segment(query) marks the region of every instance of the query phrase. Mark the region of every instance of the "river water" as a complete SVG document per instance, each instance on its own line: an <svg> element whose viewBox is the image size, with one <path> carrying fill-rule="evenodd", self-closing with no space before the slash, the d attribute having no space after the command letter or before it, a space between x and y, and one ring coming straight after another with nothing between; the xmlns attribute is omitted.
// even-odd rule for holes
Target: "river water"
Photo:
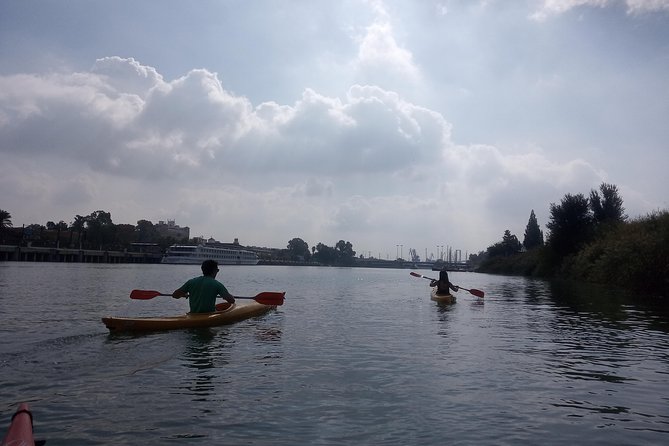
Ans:
<svg viewBox="0 0 669 446"><path fill-rule="evenodd" d="M264 316L225 327L135 335L110 335L99 319L107 315L172 315L187 312L187 302L164 297L142 302L127 298L133 287L170 292L188 278L199 274L198 266L61 264L0 262L0 430L3 434L18 403L28 401L34 414L36 437L50 445L226 444L233 445L370 445L669 444L669 316L658 310L630 303L624 295L588 287L501 276L454 272L450 274L453 283L487 292L484 300L460 290L456 304L441 307L429 299L429 281L410 276L408 270L261 266L223 266L218 278L236 295L254 295L261 291L286 291L285 305ZM417 271L429 277L437 273Z"/></svg>

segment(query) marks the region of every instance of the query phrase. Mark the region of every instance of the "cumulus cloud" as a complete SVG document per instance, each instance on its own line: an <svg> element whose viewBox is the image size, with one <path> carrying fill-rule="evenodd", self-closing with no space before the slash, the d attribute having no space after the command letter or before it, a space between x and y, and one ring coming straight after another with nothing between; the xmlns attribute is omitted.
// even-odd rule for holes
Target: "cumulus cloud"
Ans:
<svg viewBox="0 0 669 446"><path fill-rule="evenodd" d="M533 13L532 18L539 20L544 20L550 16L564 13L572 9L580 7L598 7L600 8L622 4L626 6L628 14L638 14L661 11L669 11L669 0L543 0L542 4L538 10Z"/></svg>
<svg viewBox="0 0 669 446"><path fill-rule="evenodd" d="M245 98L226 91L215 73L196 69L171 82L165 82L154 69L121 58L108 58L104 60L105 75L95 72L43 76L27 75L0 78L0 85L5 93L0 99L3 126L0 141L4 150L12 152L65 156L88 163L90 168L131 176L146 176L147 172L190 175L192 169L242 171L247 174L278 167L286 171L306 169L322 174L362 171L395 170L407 164L419 162L440 151L449 138L450 125L437 113L404 101L398 94L375 87L352 86L344 99L323 96L309 89L292 105L265 103L255 107ZM130 80L134 76L142 81L136 84Z"/></svg>
<svg viewBox="0 0 669 446"><path fill-rule="evenodd" d="M360 70L377 71L390 70L400 76L407 80L416 81L419 77L419 70L414 64L411 52L399 46L394 37L390 23L375 23L368 27L364 36L361 40L359 46L359 52L356 62Z"/></svg>
<svg viewBox="0 0 669 446"><path fill-rule="evenodd" d="M97 59L90 72L101 77L110 88L110 91L118 91L127 94L134 94L144 98L153 88L166 85L163 78L153 67L142 65L133 58L122 58L118 56L114 56Z"/></svg>
<svg viewBox="0 0 669 446"><path fill-rule="evenodd" d="M399 85L416 84L421 81L421 75L419 67L415 64L411 51L404 47L398 42L393 29L391 17L382 1L373 0L368 2L375 17L374 22L364 28L364 32L353 38L357 43L357 55L351 64L353 70L364 83L372 83L389 88Z"/></svg>
<svg viewBox="0 0 669 446"><path fill-rule="evenodd" d="M363 238L371 250L385 238L378 230L404 232L408 223L420 225L423 235L449 228L449 238L464 240L494 239L498 234L486 233L486 220L494 215L497 227L529 213L528 202L546 206L546 197L557 200L565 185L594 185L603 175L582 159L561 164L548 160L541 151L512 155L492 145L458 145L452 141L452 125L438 112L403 99L398 93L372 85L352 85L342 97L329 97L309 88L292 104L262 103L255 106L249 99L226 90L216 74L199 68L168 82L156 71L134 60L114 57L100 59L91 71L66 74L27 74L0 77L0 150L6 162L0 170L3 191L18 181L12 201L30 199L38 207L61 206L81 215L112 203L116 211L132 216L129 222L148 217L145 204L151 203L151 213L164 220L166 215L191 225L194 215L202 228L232 227L248 241L271 244L265 226L271 220L272 232L287 240L296 236L333 244L340 239ZM461 224L464 215L473 224Z"/></svg>

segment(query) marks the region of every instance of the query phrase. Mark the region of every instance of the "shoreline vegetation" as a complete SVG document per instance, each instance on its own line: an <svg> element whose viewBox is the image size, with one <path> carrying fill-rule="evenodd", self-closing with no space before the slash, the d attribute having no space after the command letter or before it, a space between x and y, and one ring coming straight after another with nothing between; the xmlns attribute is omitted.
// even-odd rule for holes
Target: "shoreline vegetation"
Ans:
<svg viewBox="0 0 669 446"><path fill-rule="evenodd" d="M602 195L593 190L588 199L581 194L573 195L567 193L560 204L550 204L549 236L544 244L542 232L535 243L524 243L539 230L532 210L525 234L525 242L521 245L515 236L505 231L503 240L477 255L475 271L485 273L569 280L614 286L634 291L667 302L669 293L669 210L658 211L628 221L615 185L602 184L600 188Z"/></svg>
<svg viewBox="0 0 669 446"><path fill-rule="evenodd" d="M475 272L554 279L564 279L620 287L669 301L669 211L661 210L630 220L624 212L623 202L615 185L601 183L599 190L592 190L589 196L566 194L559 204L551 203L546 241L532 209L522 243L507 228L501 241L476 254L471 254L465 265L467 270ZM51 254L41 254L41 259L55 258L67 261L79 261L88 254L86 261L125 262L129 261L144 262L150 257L159 258L168 246L178 243L201 243L196 239L174 238L158 231L158 226L147 220L139 220L136 225L113 223L109 212L98 210L87 216L76 215L72 224L48 222L46 226L35 224L22 228L12 228L10 212L0 209L0 243L5 261L10 257L7 248L36 247L50 248ZM310 248L308 243L300 238L292 238L285 248L263 248L239 245L236 239L233 247L255 251L259 256L261 264L284 264L330 266L414 268L430 267L424 262L413 262L399 258L394 261L357 257L350 242L341 240L331 247L320 242Z"/></svg>

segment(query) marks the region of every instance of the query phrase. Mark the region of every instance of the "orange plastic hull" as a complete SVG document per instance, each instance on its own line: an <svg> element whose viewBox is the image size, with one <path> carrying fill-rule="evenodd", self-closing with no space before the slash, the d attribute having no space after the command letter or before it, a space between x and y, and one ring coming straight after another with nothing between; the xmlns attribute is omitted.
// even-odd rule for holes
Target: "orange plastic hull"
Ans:
<svg viewBox="0 0 669 446"><path fill-rule="evenodd" d="M454 295L448 294L439 294L436 292L436 288L434 288L431 292L431 300L432 300L439 303L447 304L451 304L455 303L456 299Z"/></svg>
<svg viewBox="0 0 669 446"><path fill-rule="evenodd" d="M101 320L111 332L130 332L157 331L220 326L230 324L253 317L259 316L277 307L276 306L259 304L255 301L249 304L240 306L236 304L220 304L216 308L226 307L221 311L210 313L189 313L181 316L140 318L114 317L105 317Z"/></svg>

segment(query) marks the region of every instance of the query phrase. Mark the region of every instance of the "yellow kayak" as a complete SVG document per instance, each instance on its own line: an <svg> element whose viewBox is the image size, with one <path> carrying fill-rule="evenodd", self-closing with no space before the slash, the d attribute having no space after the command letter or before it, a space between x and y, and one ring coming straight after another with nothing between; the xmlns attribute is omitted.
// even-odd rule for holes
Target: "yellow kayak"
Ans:
<svg viewBox="0 0 669 446"><path fill-rule="evenodd" d="M448 304L452 304L455 303L456 299L454 295L448 294L441 294L437 293L437 291L436 287L432 289L431 294L431 300L432 300L438 303Z"/></svg>
<svg viewBox="0 0 669 446"><path fill-rule="evenodd" d="M129 332L158 331L191 328L212 327L230 324L262 315L277 307L274 305L267 305L254 302L244 305L221 303L216 306L218 311L211 313L189 313L180 316L166 317L150 317L140 318L118 317L103 317L102 321L111 332Z"/></svg>

